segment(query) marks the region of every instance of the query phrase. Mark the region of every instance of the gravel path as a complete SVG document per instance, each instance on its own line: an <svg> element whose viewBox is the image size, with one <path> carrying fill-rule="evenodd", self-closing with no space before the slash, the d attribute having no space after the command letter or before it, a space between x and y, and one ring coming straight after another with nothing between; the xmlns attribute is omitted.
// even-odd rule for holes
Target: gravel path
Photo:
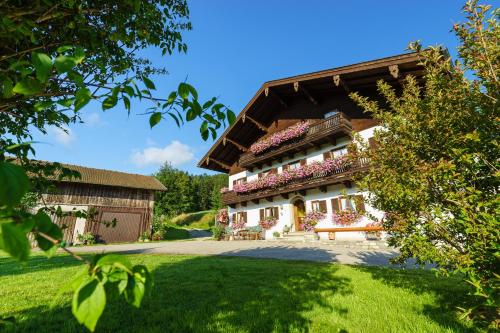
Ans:
<svg viewBox="0 0 500 333"><path fill-rule="evenodd" d="M277 241L217 241L216 240L196 240L163 242L105 245L73 247L72 250L78 252L117 252L145 254L177 254L233 256L263 258L270 258L290 260L303 260L321 262L336 262L346 264L358 264L384 266L390 266L388 260L398 253L393 249L383 246L378 249L367 249L363 247L339 245L318 242L306 243L288 243Z"/></svg>

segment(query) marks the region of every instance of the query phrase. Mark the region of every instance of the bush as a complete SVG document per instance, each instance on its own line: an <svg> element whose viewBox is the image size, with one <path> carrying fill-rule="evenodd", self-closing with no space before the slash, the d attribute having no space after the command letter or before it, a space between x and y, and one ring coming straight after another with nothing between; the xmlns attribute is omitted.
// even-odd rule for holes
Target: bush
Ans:
<svg viewBox="0 0 500 333"><path fill-rule="evenodd" d="M83 244L84 245L90 245L95 244L96 240L95 236L90 232L85 232L87 233L79 234L77 236L77 240Z"/></svg>
<svg viewBox="0 0 500 333"><path fill-rule="evenodd" d="M225 227L221 225L216 225L211 228L212 234L214 239L219 240L225 235L226 231Z"/></svg>
<svg viewBox="0 0 500 333"><path fill-rule="evenodd" d="M163 237L161 232L160 231L156 231L158 232L153 233L152 238L153 241L158 241L163 240Z"/></svg>
<svg viewBox="0 0 500 333"><path fill-rule="evenodd" d="M275 238L279 238L280 237L280 233L276 231L274 232L273 233L273 237Z"/></svg>
<svg viewBox="0 0 500 333"><path fill-rule="evenodd" d="M150 240L150 235L149 231L146 231L144 232L140 235L139 240L141 242L146 242Z"/></svg>

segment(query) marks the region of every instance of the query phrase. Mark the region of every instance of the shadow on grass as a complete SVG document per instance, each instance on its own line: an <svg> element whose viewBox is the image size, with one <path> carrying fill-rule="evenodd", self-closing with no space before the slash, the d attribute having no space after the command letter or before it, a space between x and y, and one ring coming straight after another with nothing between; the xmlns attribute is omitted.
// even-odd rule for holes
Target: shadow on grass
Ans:
<svg viewBox="0 0 500 333"><path fill-rule="evenodd" d="M28 263L22 263L7 256L0 256L0 276L8 276L38 272L60 268L82 265L80 262L69 256L60 256L58 255L48 259L42 252L35 252L30 258ZM85 257L91 256L89 255Z"/></svg>
<svg viewBox="0 0 500 333"><path fill-rule="evenodd" d="M283 261L233 258L225 257L193 257L184 258L180 256L168 260L164 260L157 266L152 268L155 283L151 296L147 297L140 309L135 309L121 300L111 300L98 325L97 331L110 332L287 332L308 332L314 318L306 313L320 306L333 316L345 316L347 308L334 306L327 301L337 293L345 295L350 293L350 279L336 274L339 266L293 261ZM18 321L13 330L20 332L77 332L84 331L71 316L68 306L51 309L47 307L34 307L24 312L14 314Z"/></svg>
<svg viewBox="0 0 500 333"><path fill-rule="evenodd" d="M423 268L419 268L412 259L404 266L398 265L394 265L390 268L384 267L362 266L352 266L357 270L364 272L370 273L371 277L389 286L408 290L417 295L429 294L433 294L435 298L435 305L428 304L424 306L423 313L430 319L444 327L448 327L458 332L469 332L472 330L463 325L457 318L457 313L458 307L467 308L468 294L471 290L470 286L464 283L461 276L442 277L429 269L436 267L430 264ZM364 252L357 255L364 262L372 262L380 257L374 253ZM430 275L435 275L436 277L431 280Z"/></svg>

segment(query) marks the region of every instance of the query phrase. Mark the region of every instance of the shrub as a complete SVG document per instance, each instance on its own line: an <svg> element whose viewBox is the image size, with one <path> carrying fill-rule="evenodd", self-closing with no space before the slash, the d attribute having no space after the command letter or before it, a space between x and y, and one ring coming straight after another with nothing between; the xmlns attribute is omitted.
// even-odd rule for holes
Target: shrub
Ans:
<svg viewBox="0 0 500 333"><path fill-rule="evenodd" d="M156 231L158 232L153 233L152 238L153 241L158 241L163 240L162 233L160 231Z"/></svg>
<svg viewBox="0 0 500 333"><path fill-rule="evenodd" d="M273 237L275 238L279 238L280 237L280 233L276 231L274 232L273 233Z"/></svg>
<svg viewBox="0 0 500 333"><path fill-rule="evenodd" d="M226 228L224 226L220 225L216 225L211 228L212 234L214 239L219 240L223 237L226 232Z"/></svg>
<svg viewBox="0 0 500 333"><path fill-rule="evenodd" d="M85 233L77 235L77 240L83 244L84 245L90 245L95 244L96 240L96 237L90 232L85 232Z"/></svg>

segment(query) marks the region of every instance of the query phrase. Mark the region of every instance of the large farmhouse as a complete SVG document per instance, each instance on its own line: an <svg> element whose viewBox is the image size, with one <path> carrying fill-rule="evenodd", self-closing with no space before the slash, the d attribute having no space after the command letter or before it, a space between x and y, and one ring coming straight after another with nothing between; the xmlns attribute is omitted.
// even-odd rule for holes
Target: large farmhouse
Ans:
<svg viewBox="0 0 500 333"><path fill-rule="evenodd" d="M222 194L223 202L229 206L229 212L233 225L255 226L266 220L274 220L271 228L267 228L266 238L271 237L273 232L280 232L285 228L290 228L292 232L301 232L304 226L304 218L308 212L319 212L321 219L315 227L321 238L329 238L328 229L335 227L347 227L336 222L334 216L341 216L343 212L357 212L359 218L346 229L354 231L337 233L337 239L356 239L366 237L361 229L369 223L366 212L378 215L382 214L366 204L362 198L368 194L360 192L353 181L353 175L366 169L369 162L361 160L346 162L347 147L356 133L368 143L374 145L373 134L378 125L368 114L363 112L347 95L354 90L365 96L377 99L376 82L382 79L399 89L405 76L411 74L421 81L424 73L416 53L409 53L342 67L266 82L241 112L232 126L226 130L197 165L211 170L229 173L229 188Z"/></svg>
<svg viewBox="0 0 500 333"><path fill-rule="evenodd" d="M93 213L88 219L78 218L72 214L62 217L54 217L54 222L61 226L67 226L64 230L64 240L69 243L76 243L78 234L90 232L100 241L104 243L137 241L142 232L149 231L152 217L155 191L163 191L167 189L154 177L65 164L64 167L77 171L81 174L81 178L55 183L56 190L49 193L43 194L43 204L53 206L60 206L63 212L70 212L76 210L87 210ZM114 219L116 223L114 227L109 225Z"/></svg>

